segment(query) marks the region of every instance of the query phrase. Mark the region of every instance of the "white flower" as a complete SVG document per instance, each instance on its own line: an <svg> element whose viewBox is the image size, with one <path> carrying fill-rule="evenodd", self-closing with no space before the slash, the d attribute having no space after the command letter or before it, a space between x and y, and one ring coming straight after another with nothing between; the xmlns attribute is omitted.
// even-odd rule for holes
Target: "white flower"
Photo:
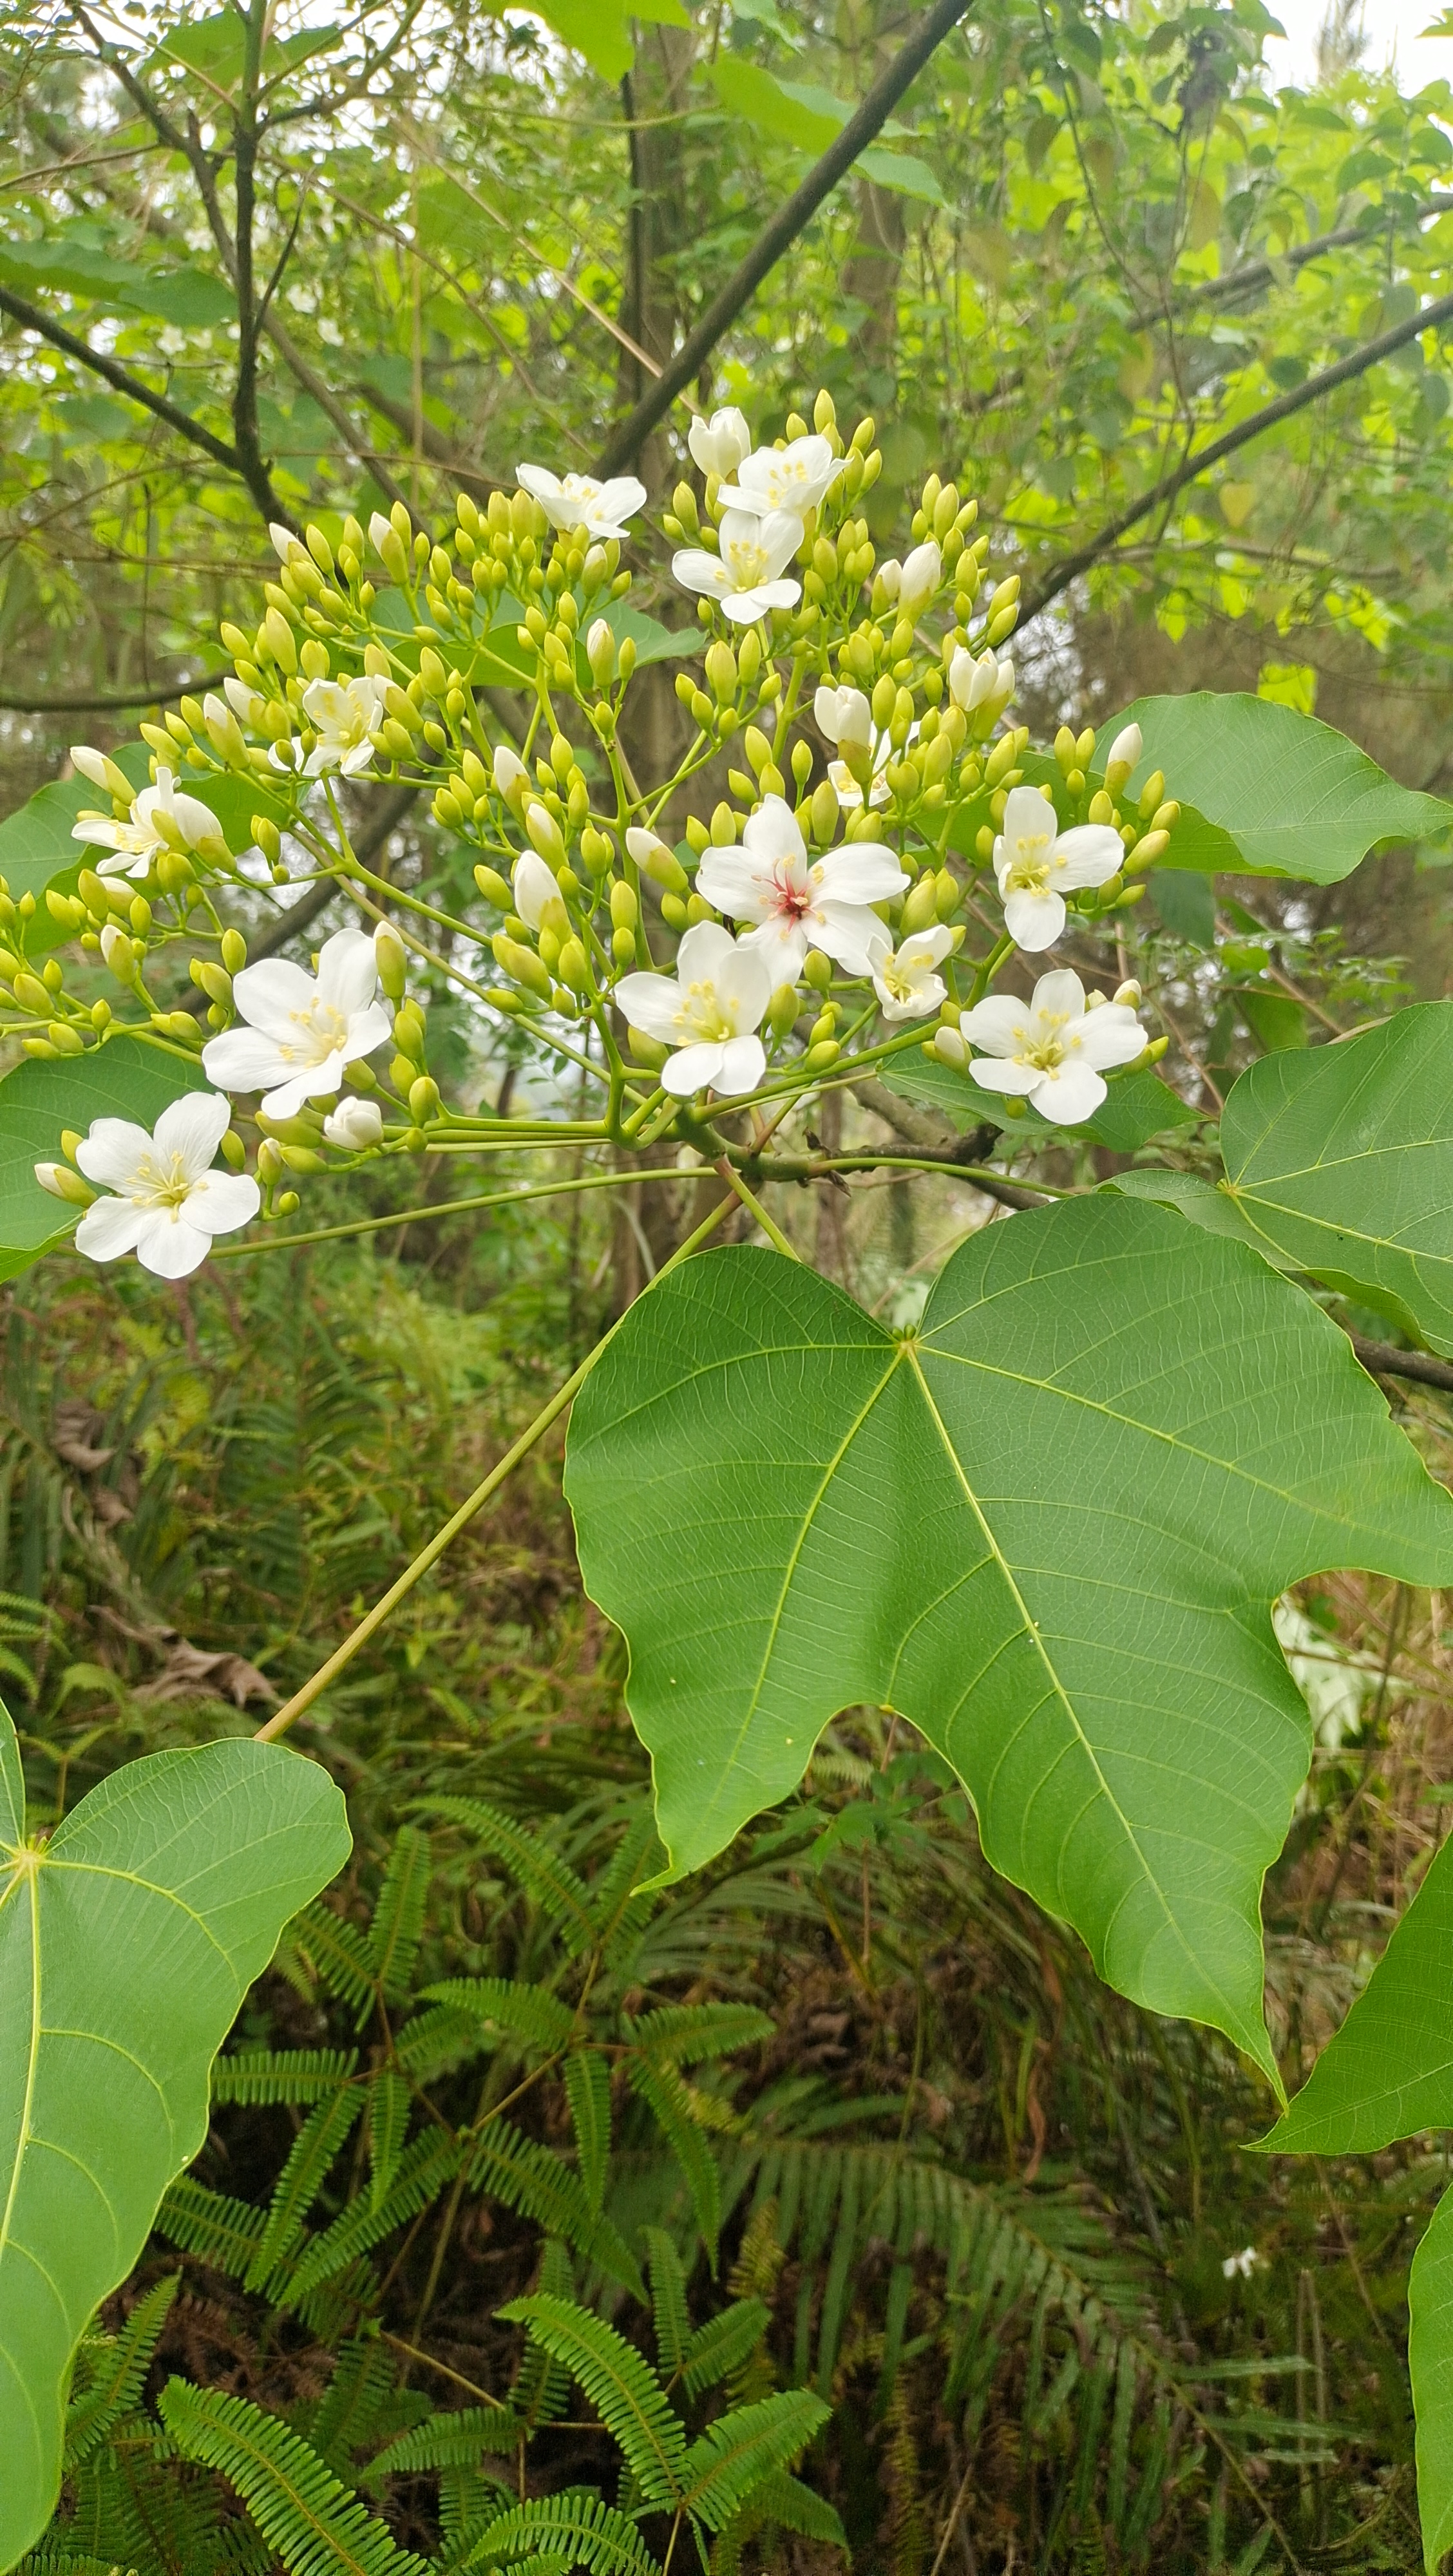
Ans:
<svg viewBox="0 0 1453 2576"><path fill-rule="evenodd" d="M172 771L161 769L155 785L137 794L128 820L118 821L96 815L83 817L73 828L71 838L107 849L114 854L98 862L98 875L145 879L157 855L164 850L189 850L221 837L216 815L197 799L178 792Z"/></svg>
<svg viewBox="0 0 1453 2576"><path fill-rule="evenodd" d="M942 577L942 555L938 543L931 539L917 546L901 564L891 558L879 567L879 575L889 599L897 604L900 615L913 620L934 595Z"/></svg>
<svg viewBox="0 0 1453 2576"><path fill-rule="evenodd" d="M815 691L814 716L819 729L827 740L839 746L845 743L864 748L869 747L873 734L870 702L864 692L850 685L834 687L822 685Z"/></svg>
<svg viewBox="0 0 1453 2576"><path fill-rule="evenodd" d="M975 658L966 646L958 646L951 659L948 670L948 683L951 695L964 712L971 714L987 709L991 722L1008 702L1015 687L1015 669L1011 658L1000 661L991 648Z"/></svg>
<svg viewBox="0 0 1453 2576"><path fill-rule="evenodd" d="M937 1009L946 997L946 984L934 970L954 945L952 931L942 924L910 934L895 952L886 933L882 933L869 952L873 981L884 1019L891 1022L924 1017Z"/></svg>
<svg viewBox="0 0 1453 2576"><path fill-rule="evenodd" d="M647 501L646 486L634 477L615 478L601 482L592 477L567 473L562 480L543 467L522 463L517 468L518 483L544 507L552 526L567 533L582 526L595 541L626 538L629 518Z"/></svg>
<svg viewBox="0 0 1453 2576"><path fill-rule="evenodd" d="M302 710L318 738L304 765L304 775L317 776L336 769L349 778L368 772L375 753L370 737L384 718L387 682L366 673L345 682L319 678L310 682L302 694Z"/></svg>
<svg viewBox="0 0 1453 2576"><path fill-rule="evenodd" d="M871 774L868 802L872 808L888 803L890 791L885 771L895 752L888 729L878 730L872 724L870 702L861 690L847 686L837 688L819 687L814 700L814 714L819 728L828 740L870 750ZM829 761L827 774L842 809L851 810L863 804L863 790L846 759ZM913 721L905 738L905 750L918 736L919 722Z"/></svg>
<svg viewBox="0 0 1453 2576"><path fill-rule="evenodd" d="M546 924L563 930L568 924L556 878L543 858L531 849L517 859L511 876L516 910L527 926L538 933ZM558 919L551 916L551 906Z"/></svg>
<svg viewBox="0 0 1453 2576"><path fill-rule="evenodd" d="M680 942L675 977L639 971L625 976L616 987L615 1000L631 1025L675 1049L660 1074L664 1089L684 1099L709 1086L730 1097L751 1091L761 1081L766 1067L765 1049L755 1033L768 1007L774 982L766 960L744 942L736 942L720 924L701 923L688 930Z"/></svg>
<svg viewBox="0 0 1453 2576"><path fill-rule="evenodd" d="M847 843L811 862L794 814L783 798L771 794L746 822L742 845L710 846L702 855L696 885L707 901L737 921L756 925L745 934L743 946L761 952L768 966L770 989L796 980L810 946L816 946L856 975L868 973L870 950L882 933L882 924L870 907L899 893L909 883L895 853L885 845L868 842Z"/></svg>
<svg viewBox="0 0 1453 2576"><path fill-rule="evenodd" d="M672 559L673 576L688 590L714 598L730 621L750 625L774 608L793 606L801 593L798 579L781 577L805 536L802 520L787 511L772 511L760 516L735 508L726 511L719 530L720 556L698 549L679 550Z"/></svg>
<svg viewBox="0 0 1453 2576"><path fill-rule="evenodd" d="M763 517L783 511L803 517L820 503L843 470L845 460L835 458L827 438L811 433L790 442L785 448L759 447L741 464L736 485L723 485L718 497L723 508Z"/></svg>
<svg viewBox="0 0 1453 2576"><path fill-rule="evenodd" d="M1262 2259L1256 2247L1248 2245L1240 2251L1223 2259L1222 2266L1223 2277L1230 2280L1236 2277L1249 2278Z"/></svg>
<svg viewBox="0 0 1453 2576"><path fill-rule="evenodd" d="M206 1257L214 1236L242 1227L258 1213L261 1192L252 1176L210 1168L231 1116L229 1102L213 1093L190 1093L170 1103L157 1120L154 1134L129 1121L106 1116L95 1121L74 1155L85 1177L113 1194L97 1198L80 1219L75 1238L77 1249L96 1262L108 1262L134 1250L142 1266L159 1277L175 1279L190 1275Z"/></svg>
<svg viewBox="0 0 1453 2576"><path fill-rule="evenodd" d="M709 420L696 416L688 433L688 447L693 459L703 473L725 478L737 470L751 450L751 432L742 412L733 406L714 410Z"/></svg>
<svg viewBox="0 0 1453 2576"><path fill-rule="evenodd" d="M1106 1097L1105 1070L1131 1062L1144 1051L1145 1033L1131 1008L1093 996L1088 1007L1082 982L1072 970L1057 970L1038 978L1030 1002L1006 995L989 996L960 1017L960 1040L985 1053L969 1069L981 1088L1026 1097L1041 1116L1055 1124L1076 1124L1090 1117Z"/></svg>
<svg viewBox="0 0 1453 2576"><path fill-rule="evenodd" d="M246 1026L229 1030L209 1041L202 1053L207 1076L229 1091L265 1092L261 1105L266 1116L281 1120L295 1115L307 1100L337 1092L346 1065L372 1053L390 1034L389 1012L378 998L375 942L358 930L336 932L321 948L316 978L292 962L272 958L242 969L233 981L233 1000Z"/></svg>
<svg viewBox="0 0 1453 2576"><path fill-rule="evenodd" d="M1123 865L1124 849L1117 833L1109 825L1085 824L1060 833L1054 805L1039 788L1019 785L1008 792L1002 830L994 844L993 861L1008 931L1020 948L1031 953L1050 948L1062 933L1066 917L1063 891L1103 885Z"/></svg>
<svg viewBox="0 0 1453 2576"><path fill-rule="evenodd" d="M1113 768L1122 774L1120 784L1132 773L1143 756L1143 738L1140 726L1132 722L1116 736L1109 749L1106 761L1106 775Z"/></svg>
<svg viewBox="0 0 1453 2576"><path fill-rule="evenodd" d="M383 1116L379 1104L371 1099L347 1096L324 1118L322 1134L328 1143L341 1149L360 1152L378 1144L383 1133Z"/></svg>

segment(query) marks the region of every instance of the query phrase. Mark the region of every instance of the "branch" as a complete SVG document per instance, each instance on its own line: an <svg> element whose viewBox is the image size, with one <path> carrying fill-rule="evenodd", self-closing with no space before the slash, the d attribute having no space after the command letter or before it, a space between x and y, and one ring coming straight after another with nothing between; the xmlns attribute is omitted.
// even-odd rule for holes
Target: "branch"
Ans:
<svg viewBox="0 0 1453 2576"><path fill-rule="evenodd" d="M97 350L6 287L0 286L0 310L22 327L37 334L104 379L119 393L150 412L229 472L242 475L242 463L235 449L202 425L195 418L152 389L109 356Z"/></svg>
<svg viewBox="0 0 1453 2576"><path fill-rule="evenodd" d="M665 415L678 393L697 374L707 356L854 161L879 132L890 113L937 47L968 13L977 0L936 0L819 161L763 230L741 264L712 301L653 386L608 439L594 470L601 477L612 475L635 456L643 440Z"/></svg>
<svg viewBox="0 0 1453 2576"><path fill-rule="evenodd" d="M1349 1332L1347 1336L1360 1363L1370 1374L1396 1376L1426 1384L1447 1391L1453 1391L1453 1365L1425 1353L1401 1349Z"/></svg>
<svg viewBox="0 0 1453 2576"><path fill-rule="evenodd" d="M1129 529L1156 511L1216 463L1364 373L1423 332L1453 318L1453 293L1436 301L1253 414L1194 454L1110 521L1087 544L1061 560L1027 596L1021 608L1021 625L1039 613L1107 553Z"/></svg>
<svg viewBox="0 0 1453 2576"><path fill-rule="evenodd" d="M324 876L282 914L258 937L249 941L248 963L256 963L279 952L295 937L308 928L339 893L347 890L345 880ZM412 786L400 787L378 809L355 838L355 856L366 866L375 859L412 808L419 791ZM195 988L180 996L180 1006L198 1016L207 1008L208 996Z"/></svg>
<svg viewBox="0 0 1453 2576"><path fill-rule="evenodd" d="M1028 1211L1043 1204L1043 1195L981 1172L982 1157L995 1143L995 1131L978 1130L962 1137L954 1136L950 1122L933 1110L913 1104L892 1092L877 1077L867 1077L852 1086L855 1098L920 1155L953 1171L973 1166L973 1187L1016 1211Z"/></svg>

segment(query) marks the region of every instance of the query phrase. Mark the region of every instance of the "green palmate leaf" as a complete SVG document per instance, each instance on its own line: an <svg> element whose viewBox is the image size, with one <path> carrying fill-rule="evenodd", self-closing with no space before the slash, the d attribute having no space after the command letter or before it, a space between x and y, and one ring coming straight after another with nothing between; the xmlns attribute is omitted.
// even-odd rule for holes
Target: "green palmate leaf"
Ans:
<svg viewBox="0 0 1453 2576"><path fill-rule="evenodd" d="M1439 842L1453 829L1453 807L1443 800L1403 788L1341 734L1311 716L1249 694L1196 692L1139 699L1101 728L1094 759L1101 768L1115 735L1132 720L1141 726L1145 752L1123 795L1132 804L1150 773L1161 769L1183 813L1161 867L1273 875L1331 884L1344 879L1370 850L1399 842Z"/></svg>
<svg viewBox="0 0 1453 2576"><path fill-rule="evenodd" d="M1453 1002L1412 1006L1358 1037L1308 1051L1268 1056L1239 1078L1228 1098L1220 1132L1228 1189L1237 1213L1276 1257L1371 1306L1438 1352L1453 1352L1453 1023Z"/></svg>
<svg viewBox="0 0 1453 2576"><path fill-rule="evenodd" d="M165 2190L206 2137L210 2065L245 1993L271 1956L284 1920L342 1865L350 1846L341 1796L320 1767L282 1748L243 1740L148 1756L94 1788L47 1842L27 1838L18 1744L9 1719L0 1712L0 2339L0 2563L7 2568L43 2531L60 2483L64 2383L90 2312L136 2262Z"/></svg>
<svg viewBox="0 0 1453 2576"><path fill-rule="evenodd" d="M261 2534L292 2576L426 2576L426 2562L397 2546L387 2529L337 2477L297 2433L244 2398L212 2389L200 2389L173 2377L161 2394L160 2410L167 2429L182 2456L220 2472L244 2500Z"/></svg>
<svg viewBox="0 0 1453 2576"><path fill-rule="evenodd" d="M823 1723L856 1702L893 1705L951 1761L974 1798L989 1860L1081 1931L1106 1979L1159 2010L1221 2026L1277 2080L1261 2016L1260 1879L1282 1838L1309 1755L1306 1711L1272 1636L1269 1603L1302 1574L1351 1563L1436 1582L1453 1561L1453 1502L1430 1480L1330 1320L1245 1247L1193 1232L1172 1212L1105 1193L986 1230L953 1256L916 1332L895 1337L809 1271L766 1252L709 1253L671 1275L627 1318L576 1401L566 1468L586 1586L631 1644L630 1709L653 1757L660 1829L676 1873L701 1863L801 1778Z"/></svg>
<svg viewBox="0 0 1453 2576"><path fill-rule="evenodd" d="M1291 2153L1340 2154L1367 2152L1428 2130L1453 2127L1453 2031L1447 2003L1453 1981L1453 1844L1443 1843L1361 1995L1264 2145ZM1453 2194L1445 2194L1416 2253L1409 2282L1409 2359L1417 2418L1418 2494L1429 2576L1453 2545Z"/></svg>
<svg viewBox="0 0 1453 2576"><path fill-rule="evenodd" d="M640 2353L604 2320L566 2300L545 2292L515 2300L497 2312L503 2321L524 2323L533 2343L567 2369L587 2395L621 2449L645 2505L668 2507L679 2498L686 2452L685 2434L658 2378Z"/></svg>
<svg viewBox="0 0 1453 2576"><path fill-rule="evenodd" d="M37 1161L61 1161L60 1138L66 1128L84 1134L98 1116L126 1118L150 1129L169 1102L188 1091L208 1088L197 1060L140 1039L122 1037L83 1056L24 1061L0 1082L0 1277L11 1277L72 1234L79 1211L43 1189L34 1176Z"/></svg>

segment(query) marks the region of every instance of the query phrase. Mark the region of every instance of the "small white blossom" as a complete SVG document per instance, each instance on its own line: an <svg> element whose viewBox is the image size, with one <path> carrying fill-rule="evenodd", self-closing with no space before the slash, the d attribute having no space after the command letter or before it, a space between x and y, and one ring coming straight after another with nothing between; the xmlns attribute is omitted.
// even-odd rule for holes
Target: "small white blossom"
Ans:
<svg viewBox="0 0 1453 2576"><path fill-rule="evenodd" d="M526 765L508 745L500 744L495 747L492 757L492 780L495 790L506 803L513 805L518 792L529 785L530 774Z"/></svg>
<svg viewBox="0 0 1453 2576"><path fill-rule="evenodd" d="M383 1111L375 1100L347 1095L324 1119L322 1132L326 1142L341 1149L362 1152L378 1144L383 1134Z"/></svg>
<svg viewBox="0 0 1453 2576"><path fill-rule="evenodd" d="M688 447L693 459L703 473L726 478L736 471L750 453L751 431L742 412L735 406L714 410L709 419L695 416L688 434Z"/></svg>
<svg viewBox="0 0 1453 2576"><path fill-rule="evenodd" d="M375 755L371 737L384 718L387 682L367 673L345 682L319 678L310 682L302 693L302 709L318 739L303 765L305 775L318 776L336 770L348 778L367 775Z"/></svg>
<svg viewBox="0 0 1453 2576"><path fill-rule="evenodd" d="M337 1092L346 1066L372 1053L389 1035L390 1017L377 995L377 965L374 941L358 930L335 933L321 949L316 978L289 960L268 959L242 969L233 981L233 1000L245 1025L211 1039L202 1052L207 1077L229 1091L264 1092L263 1113L278 1120L294 1116L308 1100Z"/></svg>
<svg viewBox="0 0 1453 2576"><path fill-rule="evenodd" d="M782 577L804 537L803 521L787 511L772 511L760 516L735 508L725 513L719 531L720 555L701 549L682 549L673 556L672 575L687 589L714 599L731 622L751 625L774 608L794 606L802 587L796 577Z"/></svg>
<svg viewBox="0 0 1453 2576"><path fill-rule="evenodd" d="M268 528L269 538L282 565L286 568L295 552L306 553L305 549L294 532L279 523L271 522Z"/></svg>
<svg viewBox="0 0 1453 2576"><path fill-rule="evenodd" d="M557 880L544 859L531 849L517 859L511 876L516 911L529 928L537 932L548 923L563 930L567 920ZM551 907L558 918L551 919Z"/></svg>
<svg viewBox="0 0 1453 2576"><path fill-rule="evenodd" d="M771 794L745 824L742 845L710 846L702 855L696 885L706 900L738 922L751 924L742 944L764 954L773 988L796 980L810 946L816 946L856 975L869 972L869 954L883 927L871 907L901 892L909 880L889 847L867 841L844 844L812 862L793 812L784 799Z"/></svg>
<svg viewBox="0 0 1453 2576"><path fill-rule="evenodd" d="M851 685L834 686L818 686L814 699L814 717L819 729L827 740L840 747L844 743L867 749L872 741L873 731L870 701L863 691Z"/></svg>
<svg viewBox="0 0 1453 2576"><path fill-rule="evenodd" d="M896 604L901 615L912 620L931 599L939 586L942 574L942 555L938 543L930 539L915 548L902 563L891 557L878 567L878 577L889 601Z"/></svg>
<svg viewBox="0 0 1453 2576"><path fill-rule="evenodd" d="M595 541L626 538L629 518L647 501L646 486L634 477L619 477L602 482L592 477L568 473L561 479L543 467L522 463L516 468L519 485L543 506L552 526L566 533L582 526Z"/></svg>
<svg viewBox="0 0 1453 2576"><path fill-rule="evenodd" d="M969 1067L979 1087L1026 1098L1043 1118L1058 1125L1077 1124L1091 1116L1107 1096L1102 1072L1131 1062L1145 1050L1145 1032L1131 1009L1096 995L1089 1006L1079 976L1064 968L1039 977L1029 1002L1007 995L991 995L960 1017L959 1043L982 1052Z"/></svg>
<svg viewBox="0 0 1453 2576"><path fill-rule="evenodd" d="M145 879L158 855L165 850L195 850L207 841L221 838L217 816L197 799L178 792L172 771L161 769L154 785L137 794L128 820L118 821L97 815L85 816L73 826L71 838L106 849L111 854L98 862L97 873L104 878L124 876L136 880Z"/></svg>
<svg viewBox="0 0 1453 2576"><path fill-rule="evenodd" d="M1008 792L1001 833L994 842L993 861L1008 931L1020 949L1033 953L1049 948L1061 936L1066 920L1065 891L1103 885L1123 864L1124 850L1117 833L1108 825L1086 824L1061 833L1053 803L1039 788L1020 785Z"/></svg>
<svg viewBox="0 0 1453 2576"><path fill-rule="evenodd" d="M869 951L872 976L884 1019L891 1022L924 1017L937 1010L946 997L947 986L935 970L954 945L952 930L943 924L909 934L895 952L885 932Z"/></svg>
<svg viewBox="0 0 1453 2576"><path fill-rule="evenodd" d="M74 1155L82 1174L111 1194L97 1198L81 1217L75 1235L76 1248L95 1262L108 1262L134 1250L143 1268L168 1280L188 1276L206 1257L215 1235L230 1232L252 1220L261 1205L258 1184L251 1176L210 1168L230 1119L229 1102L213 1093L190 1093L167 1105L151 1133L130 1121L106 1116L95 1121Z"/></svg>
<svg viewBox="0 0 1453 2576"><path fill-rule="evenodd" d="M1140 726L1132 722L1116 736L1109 749L1106 760L1106 775L1112 769L1120 770L1127 779L1143 757L1143 738Z"/></svg>
<svg viewBox="0 0 1453 2576"><path fill-rule="evenodd" d="M1248 2279L1263 2260L1255 2246L1249 2245L1224 2259L1221 2266L1224 2278L1228 2280L1238 2277Z"/></svg>
<svg viewBox="0 0 1453 2576"><path fill-rule="evenodd" d="M991 723L1012 696L1015 685L1015 669L1011 658L1000 660L991 649L976 658L965 646L958 646L951 658L947 675L950 692L957 704L970 715L987 709Z"/></svg>
<svg viewBox="0 0 1453 2576"><path fill-rule="evenodd" d="M797 438L782 448L761 447L746 457L739 469L736 485L723 485L718 497L723 509L763 516L787 511L801 518L819 505L843 471L845 460L834 457L829 441L816 433Z"/></svg>
<svg viewBox="0 0 1453 2576"><path fill-rule="evenodd" d="M681 940L674 977L642 971L625 975L615 989L615 1000L630 1024L657 1041L675 1047L660 1076L664 1089L684 1099L710 1086L727 1097L752 1091L765 1074L766 1055L757 1031L771 998L773 979L766 959L717 923L701 923L688 930Z"/></svg>

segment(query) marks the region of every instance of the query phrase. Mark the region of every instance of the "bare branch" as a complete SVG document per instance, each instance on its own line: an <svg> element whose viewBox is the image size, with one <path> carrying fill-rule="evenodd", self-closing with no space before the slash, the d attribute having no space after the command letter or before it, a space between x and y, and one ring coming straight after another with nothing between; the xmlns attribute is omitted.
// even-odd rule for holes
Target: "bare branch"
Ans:
<svg viewBox="0 0 1453 2576"><path fill-rule="evenodd" d="M243 475L242 463L235 449L109 356L97 350L6 287L0 286L0 309L21 327L37 334L109 383L116 391L147 410L230 473Z"/></svg>

